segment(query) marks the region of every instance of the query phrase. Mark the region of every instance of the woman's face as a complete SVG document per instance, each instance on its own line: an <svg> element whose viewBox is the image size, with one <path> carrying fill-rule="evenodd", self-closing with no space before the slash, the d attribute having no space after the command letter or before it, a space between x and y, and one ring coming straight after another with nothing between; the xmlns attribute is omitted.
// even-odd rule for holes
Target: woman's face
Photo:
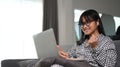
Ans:
<svg viewBox="0 0 120 67"><path fill-rule="evenodd" d="M95 21L87 22L85 18L83 16L82 18L82 23L81 28L85 35L89 35L93 34L97 31L98 32L97 26L99 25L97 23L99 22Z"/></svg>

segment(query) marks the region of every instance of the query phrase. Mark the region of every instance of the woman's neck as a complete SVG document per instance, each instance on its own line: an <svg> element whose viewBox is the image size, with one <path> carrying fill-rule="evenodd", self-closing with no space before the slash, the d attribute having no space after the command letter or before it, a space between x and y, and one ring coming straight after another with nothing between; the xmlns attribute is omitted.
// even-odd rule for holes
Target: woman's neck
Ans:
<svg viewBox="0 0 120 67"><path fill-rule="evenodd" d="M90 35L89 34L89 38L92 36L96 36L97 37L100 33L99 34L98 30L94 32Z"/></svg>

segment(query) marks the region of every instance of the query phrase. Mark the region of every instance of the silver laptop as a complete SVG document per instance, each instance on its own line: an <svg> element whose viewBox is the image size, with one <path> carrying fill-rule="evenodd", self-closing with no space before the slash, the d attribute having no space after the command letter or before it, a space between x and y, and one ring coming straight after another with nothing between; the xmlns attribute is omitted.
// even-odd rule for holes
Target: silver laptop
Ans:
<svg viewBox="0 0 120 67"><path fill-rule="evenodd" d="M58 51L56 47L57 43L56 45L56 42L53 30L52 28L51 28L47 30L37 34L33 36L35 45L37 52L38 58L42 58L49 57L58 56L58 52L56 51Z"/></svg>

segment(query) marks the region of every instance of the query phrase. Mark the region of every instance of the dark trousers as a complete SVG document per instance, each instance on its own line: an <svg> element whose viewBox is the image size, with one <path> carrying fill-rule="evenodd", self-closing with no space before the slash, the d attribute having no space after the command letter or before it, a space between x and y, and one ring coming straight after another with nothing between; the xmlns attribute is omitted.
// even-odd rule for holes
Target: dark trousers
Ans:
<svg viewBox="0 0 120 67"><path fill-rule="evenodd" d="M90 66L88 62L84 60L80 61L74 60L68 60L58 57L48 57L44 59L40 62L40 66L43 67L49 67L54 64L58 64L63 66L66 67L92 67L91 64Z"/></svg>

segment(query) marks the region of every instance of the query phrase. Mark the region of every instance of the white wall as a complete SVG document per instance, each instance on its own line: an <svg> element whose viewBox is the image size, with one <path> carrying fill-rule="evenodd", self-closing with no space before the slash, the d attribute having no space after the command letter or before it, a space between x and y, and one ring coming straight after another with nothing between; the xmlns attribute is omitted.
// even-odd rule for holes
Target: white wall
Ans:
<svg viewBox="0 0 120 67"><path fill-rule="evenodd" d="M100 12L111 15L115 16L119 16L120 18L120 7L119 9L120 4L120 0L73 0L73 8L80 9L84 9L84 10L92 8L95 9Z"/></svg>

